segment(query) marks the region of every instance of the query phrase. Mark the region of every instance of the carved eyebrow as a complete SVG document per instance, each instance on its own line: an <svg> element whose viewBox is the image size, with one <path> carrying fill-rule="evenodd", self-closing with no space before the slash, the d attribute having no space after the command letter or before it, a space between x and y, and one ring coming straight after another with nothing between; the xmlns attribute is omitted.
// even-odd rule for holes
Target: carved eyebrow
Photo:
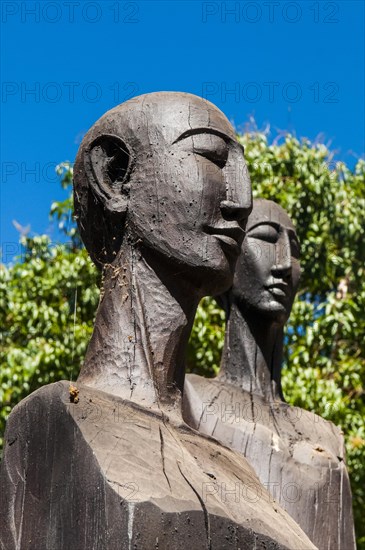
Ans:
<svg viewBox="0 0 365 550"><path fill-rule="evenodd" d="M248 228L247 231L248 232L255 228L259 226L266 225L268 225L274 228L278 231L280 230L280 224L274 222L267 220L269 221L261 221L256 223Z"/></svg>
<svg viewBox="0 0 365 550"><path fill-rule="evenodd" d="M172 144L173 145L178 142L188 137L199 134L212 134L217 136L221 138L226 142L233 143L239 145L243 152L244 150L243 146L237 141L223 132L212 128L193 128L195 129L190 129L182 133Z"/></svg>

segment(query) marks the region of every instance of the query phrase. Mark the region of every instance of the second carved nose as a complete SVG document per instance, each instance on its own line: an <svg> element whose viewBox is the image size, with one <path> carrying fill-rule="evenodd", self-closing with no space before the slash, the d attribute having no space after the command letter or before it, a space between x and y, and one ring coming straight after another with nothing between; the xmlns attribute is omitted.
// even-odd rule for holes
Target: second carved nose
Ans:
<svg viewBox="0 0 365 550"><path fill-rule="evenodd" d="M234 201L229 200L225 200L221 202L220 206L223 217L228 221L234 220L239 222L246 221L252 209L252 205L247 206Z"/></svg>
<svg viewBox="0 0 365 550"><path fill-rule="evenodd" d="M282 232L281 236L276 245L276 260L275 264L272 268L272 273L275 277L279 277L285 280L291 279L292 271L292 262L291 249L289 237L285 232Z"/></svg>
<svg viewBox="0 0 365 550"><path fill-rule="evenodd" d="M271 271L273 276L277 278L281 278L285 281L291 280L290 279L292 275L292 270L291 263L287 263L281 264L276 264L276 265L272 267Z"/></svg>

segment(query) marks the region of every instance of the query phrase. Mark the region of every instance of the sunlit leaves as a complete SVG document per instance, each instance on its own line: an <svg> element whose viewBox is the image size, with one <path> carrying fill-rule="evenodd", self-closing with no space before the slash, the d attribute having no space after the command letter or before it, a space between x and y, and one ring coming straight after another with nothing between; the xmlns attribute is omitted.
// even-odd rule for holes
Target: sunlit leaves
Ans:
<svg viewBox="0 0 365 550"><path fill-rule="evenodd" d="M24 252L23 260L8 268L3 265L0 272L0 290L2 298L0 306L0 321L2 328L2 340L0 354L1 367L0 371L1 433L3 432L5 419L10 410L18 401L42 385L61 379L76 378L92 329L92 324L98 300L97 274L95 269L84 250L71 251L66 245L51 246L50 241L46 236L23 240Z"/></svg>
<svg viewBox="0 0 365 550"><path fill-rule="evenodd" d="M335 162L331 153L324 144L313 144L305 139L301 141L290 135L281 135L270 144L266 134L253 132L238 137L244 147L255 196L273 199L287 209L295 224L301 243L301 262L303 270L301 285L286 332L285 347L284 390L287 401L317 413L341 426L345 435L349 470L353 489L358 548L365 548L365 525L362 518L365 507L365 279L365 161L359 160L352 171L343 162ZM81 245L71 213L72 196L65 200L52 203L51 214L59 228L69 238L70 244L53 247L46 236L24 239L22 258L12 266L0 269L0 321L3 332L0 354L0 399L2 403L0 418L0 433L11 409L18 401L43 384L77 376L91 332L98 299L97 274ZM208 376L218 372L224 336L224 314L212 299L206 297L199 307L190 341L187 361L189 370ZM57 167L63 189L72 189L72 166L67 162Z"/></svg>

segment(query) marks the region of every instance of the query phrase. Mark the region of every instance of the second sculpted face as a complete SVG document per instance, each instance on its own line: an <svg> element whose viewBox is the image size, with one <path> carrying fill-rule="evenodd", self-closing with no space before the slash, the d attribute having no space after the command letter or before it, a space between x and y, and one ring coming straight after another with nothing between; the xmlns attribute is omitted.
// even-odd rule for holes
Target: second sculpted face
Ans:
<svg viewBox="0 0 365 550"><path fill-rule="evenodd" d="M294 226L286 213L279 205L267 200L256 200L254 204L254 208L247 225L247 235L242 248L242 253L237 266L232 291L235 301L246 310L250 310L256 313L259 319L261 315L284 324L289 317L293 302L298 288L300 276L300 268L299 257L300 249Z"/></svg>

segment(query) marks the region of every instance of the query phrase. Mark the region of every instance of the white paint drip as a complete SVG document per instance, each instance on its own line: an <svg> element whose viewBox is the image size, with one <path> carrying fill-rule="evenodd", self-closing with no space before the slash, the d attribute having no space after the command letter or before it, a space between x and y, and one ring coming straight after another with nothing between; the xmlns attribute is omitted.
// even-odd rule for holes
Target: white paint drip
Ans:
<svg viewBox="0 0 365 550"><path fill-rule="evenodd" d="M128 532L129 550L131 550L132 546L133 526L134 516L134 512L135 502L128 502L128 513L129 511L128 518Z"/></svg>
<svg viewBox="0 0 365 550"><path fill-rule="evenodd" d="M278 452L280 451L279 442L280 441L278 435L274 433L272 435L272 449Z"/></svg>

